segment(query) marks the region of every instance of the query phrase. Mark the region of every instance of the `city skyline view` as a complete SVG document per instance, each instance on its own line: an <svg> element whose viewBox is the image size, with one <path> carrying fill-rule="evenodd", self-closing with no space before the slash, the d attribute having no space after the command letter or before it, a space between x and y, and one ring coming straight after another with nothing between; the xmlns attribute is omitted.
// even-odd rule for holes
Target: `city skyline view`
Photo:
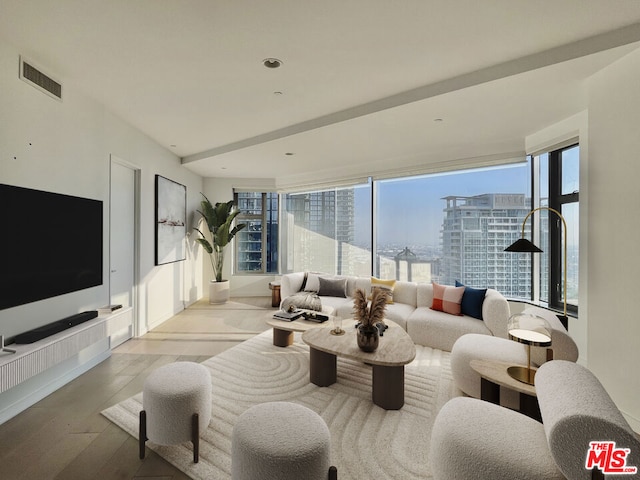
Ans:
<svg viewBox="0 0 640 480"><path fill-rule="evenodd" d="M561 150L559 158L543 154L516 164L385 180L370 180L365 184L311 192L283 194L238 194L247 210L242 216L251 222L245 238L238 243L237 271L250 272L306 271L365 276L371 274L399 280L436 281L447 284L461 281L471 285L495 288L511 298L531 297L533 264L531 255L505 253L504 249L521 236L522 223L532 210L531 175L538 175L540 186L535 201L543 207L556 199L549 197L550 164L554 164L554 175L562 177L561 193L574 199L556 206L567 219L567 228L562 230L567 236L567 292L573 303L577 301L579 248L577 244L579 205L577 201L579 154L578 145ZM528 237L546 252L536 257L541 295L545 297L560 288L555 280L550 286L551 258L550 240L557 223L549 210L543 210L525 225ZM537 224L534 239L529 230ZM279 259L277 253L280 249L287 254ZM372 234L377 248L372 252Z"/></svg>
<svg viewBox="0 0 640 480"><path fill-rule="evenodd" d="M493 193L515 194L520 193L530 196L530 178L528 161L513 165L491 168L449 172L406 178L378 181L377 224L377 242L379 248L391 245L435 247L440 246L440 234L446 202L443 198L449 196L472 196ZM356 234L354 241L356 245L371 248L370 220L371 214L370 210L371 194L370 186L356 186L355 191L355 210Z"/></svg>

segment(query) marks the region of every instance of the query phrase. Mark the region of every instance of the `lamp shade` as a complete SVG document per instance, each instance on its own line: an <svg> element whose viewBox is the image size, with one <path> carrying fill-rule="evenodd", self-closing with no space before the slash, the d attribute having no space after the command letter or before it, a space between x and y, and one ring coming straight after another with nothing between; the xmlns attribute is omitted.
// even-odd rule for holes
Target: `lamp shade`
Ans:
<svg viewBox="0 0 640 480"><path fill-rule="evenodd" d="M506 252L519 252L538 253L542 253L542 250L535 245L530 241L524 238L521 238L503 250Z"/></svg>

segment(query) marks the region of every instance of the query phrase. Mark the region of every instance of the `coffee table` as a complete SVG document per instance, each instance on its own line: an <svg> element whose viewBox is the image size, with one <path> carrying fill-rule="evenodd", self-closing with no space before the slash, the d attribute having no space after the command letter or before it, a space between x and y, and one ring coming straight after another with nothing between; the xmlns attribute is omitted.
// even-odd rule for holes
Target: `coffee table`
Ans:
<svg viewBox="0 0 640 480"><path fill-rule="evenodd" d="M293 344L294 337L294 332L304 332L310 329L326 325L332 325L331 317L327 321L320 323L307 320L301 317L301 318L291 321L280 320L275 318L269 319L266 323L273 328L273 345L281 347L286 347Z"/></svg>
<svg viewBox="0 0 640 480"><path fill-rule="evenodd" d="M330 333L333 326L329 325L319 328L307 329L302 335L302 339L310 348L310 382L320 386L329 386L337 381L337 356L348 358L368 364L372 366L372 399L373 403L387 410L398 410L404 405L404 366L415 359L416 352L415 345L403 328L391 321L384 320L389 327L381 338L377 350L370 353L361 351L357 344L355 321L343 321L344 335L334 335Z"/></svg>

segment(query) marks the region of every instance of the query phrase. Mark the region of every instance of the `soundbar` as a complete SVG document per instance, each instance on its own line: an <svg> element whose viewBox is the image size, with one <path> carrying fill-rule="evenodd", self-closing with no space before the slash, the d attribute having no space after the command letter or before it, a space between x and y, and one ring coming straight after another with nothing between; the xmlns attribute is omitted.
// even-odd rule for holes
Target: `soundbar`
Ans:
<svg viewBox="0 0 640 480"><path fill-rule="evenodd" d="M20 334L13 339L16 344L30 344L52 335L60 332L95 318L99 315L97 310L92 311L86 311L61 319L57 321Z"/></svg>

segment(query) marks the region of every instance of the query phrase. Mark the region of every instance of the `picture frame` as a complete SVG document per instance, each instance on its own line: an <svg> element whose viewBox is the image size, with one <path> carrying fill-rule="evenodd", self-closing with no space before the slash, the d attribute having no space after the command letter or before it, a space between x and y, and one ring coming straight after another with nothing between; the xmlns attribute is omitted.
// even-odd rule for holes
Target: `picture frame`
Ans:
<svg viewBox="0 0 640 480"><path fill-rule="evenodd" d="M160 175L155 175L155 265L161 265L186 260L186 247L185 243L186 233L186 187Z"/></svg>

